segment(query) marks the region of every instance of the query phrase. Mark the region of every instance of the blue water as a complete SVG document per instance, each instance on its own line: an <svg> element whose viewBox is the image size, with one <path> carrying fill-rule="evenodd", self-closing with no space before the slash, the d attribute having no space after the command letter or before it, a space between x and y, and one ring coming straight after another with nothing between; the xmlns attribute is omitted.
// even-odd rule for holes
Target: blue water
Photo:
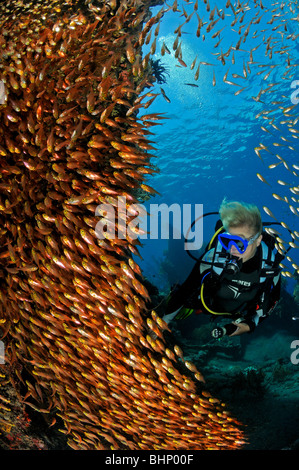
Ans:
<svg viewBox="0 0 299 470"><path fill-rule="evenodd" d="M270 101L283 99L283 107L291 106L291 81L299 78L299 72L292 78L280 79L286 68L286 55L274 54L271 63L276 65L267 80L262 80L265 73L257 75L262 69L256 64L251 64L248 79L231 80L249 87L237 96L233 95L240 87L223 83L223 77L229 67L231 73L243 74L243 66L249 59L249 49L260 45L262 32L257 40L247 40L243 47L244 51L235 51L235 66L231 62L231 55L224 67L214 54L221 49L213 48L218 39L210 40L212 33L206 35L205 41L196 37L197 20L195 16L183 27L182 42L182 56L188 67L182 67L174 56L172 45L176 37L174 31L183 21L179 13L169 12L161 22L156 51L152 58L159 59L168 70L167 83L145 90L159 94L161 86L170 102L160 94L149 108L139 114L166 113L162 125L154 126L149 129L155 134L149 138L155 142L157 158L151 161L159 167L160 173L149 178L147 182L162 195L150 198L145 204L148 208L150 204L192 204L203 204L204 212L217 211L224 197L256 204L260 209L264 221L275 221L262 210L264 205L274 213L278 220L287 223L292 230L298 230L298 217L291 213L287 204L273 198L272 193L291 196L287 186L282 186L277 183L278 178L293 186L298 185L298 179L282 165L270 170L269 165L278 162L270 143L281 141L284 130L280 133L267 125L267 120L254 118L264 109L275 110ZM184 248L183 240L154 240L149 237L142 240L143 246L140 251L143 259L141 265L145 276L166 294L172 282L182 282L188 274L194 263ZM290 164L298 164L298 145L293 138L291 144L296 148L296 152L285 147L277 147L277 152ZM221 35L223 51L238 40L239 35L230 28L231 17ZM211 238L217 217L213 216L204 219L203 238L206 242ZM273 93L261 95L263 103L254 101L251 97L274 82L278 82ZM266 65L269 61L261 47L253 53L254 61ZM263 162L253 150L261 143L270 147L272 153L261 151ZM201 66L198 81L194 77L199 60L212 63L217 66ZM253 30L262 31L267 25L267 16L259 25L251 26L250 39ZM291 53L299 59L298 41L291 41ZM160 55L163 40L167 45L172 54ZM298 265L298 249L292 249L290 254ZM287 242L291 240L287 231L278 227ZM292 291L294 281L287 279L288 291ZM189 68L197 54L198 60L193 71ZM257 173L262 174L269 184L264 183L258 179ZM152 40L143 50L144 55L148 52L154 37L152 33ZM263 132L260 126L267 126L273 134ZM193 7L183 2L185 10L192 12ZM221 20L211 32L219 30L222 26ZM295 32L296 25L290 20L291 31ZM212 85L214 69L217 86ZM199 87L190 87L185 83L194 83ZM294 271L289 262L285 262L288 269ZM154 14L162 7L152 8ZM256 14L254 8L248 15Z"/></svg>

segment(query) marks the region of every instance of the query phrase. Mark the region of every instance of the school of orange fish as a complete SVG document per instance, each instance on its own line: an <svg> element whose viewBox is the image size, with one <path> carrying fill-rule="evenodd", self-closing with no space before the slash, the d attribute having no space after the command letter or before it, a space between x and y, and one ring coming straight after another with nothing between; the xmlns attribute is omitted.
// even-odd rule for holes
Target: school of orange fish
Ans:
<svg viewBox="0 0 299 470"><path fill-rule="evenodd" d="M224 404L206 390L203 377L193 364L185 360L180 347L168 345L163 332L169 327L155 312L147 310L148 294L142 282L142 273L132 255L138 255L138 240L128 237L98 239L95 232L97 205L104 203L117 207L117 196L126 198L128 211L118 215L117 223L120 228L134 216L129 205L137 201L140 191L151 194L155 192L146 182L147 175L155 173L149 129L163 116L148 114L138 119L138 109L148 108L157 95L150 91L154 80L149 63L150 55L155 53L161 18L170 10L181 14L189 21L187 13L178 9L177 3L163 6L156 16L151 16L148 11L151 2L109 0L104 2L10 0L0 6L0 78L1 82L0 127L0 170L1 248L0 325L6 347L6 365L16 389L21 382L27 391L23 397L28 405L49 416L49 423L63 422L61 431L67 434L70 447L74 449L239 449L245 442L240 423L229 415ZM225 8L210 10L209 1L195 1L193 10L199 19L197 37L205 28L208 35L228 10L235 15L235 22L243 23L242 12L247 6L227 1ZM199 2L210 13L211 21L207 26L198 13ZM141 47L154 33L150 53L142 58ZM186 67L178 42L174 46L180 66ZM230 52L238 51L242 38ZM227 54L218 56L223 64ZM163 43L161 53L165 53L167 46ZM24 373L15 365L22 365Z"/></svg>

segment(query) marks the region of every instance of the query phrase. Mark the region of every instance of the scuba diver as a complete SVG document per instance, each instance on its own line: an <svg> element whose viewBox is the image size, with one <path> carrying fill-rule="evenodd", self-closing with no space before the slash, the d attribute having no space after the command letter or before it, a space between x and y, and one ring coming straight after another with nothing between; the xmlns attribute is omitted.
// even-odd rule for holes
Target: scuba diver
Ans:
<svg viewBox="0 0 299 470"><path fill-rule="evenodd" d="M225 198L219 209L220 220L216 224L214 235L203 255L198 259L190 274L184 283L171 292L163 319L167 322L186 318L192 313L206 313L214 315L228 317L231 321L223 326L214 328L211 333L214 338L220 338L226 335L233 336L252 332L273 310L280 297L281 278L279 265L284 256L275 250L275 237L264 231L260 211L255 205L238 202L228 202Z"/></svg>

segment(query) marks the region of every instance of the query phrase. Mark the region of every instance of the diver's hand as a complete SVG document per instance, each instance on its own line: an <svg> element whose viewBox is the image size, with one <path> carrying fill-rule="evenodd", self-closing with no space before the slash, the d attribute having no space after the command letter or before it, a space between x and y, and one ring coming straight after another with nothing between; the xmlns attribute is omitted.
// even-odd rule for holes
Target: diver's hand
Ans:
<svg viewBox="0 0 299 470"><path fill-rule="evenodd" d="M232 336L244 333L245 332L249 331L249 327L247 324L236 321L225 325L222 327L217 327L213 329L211 333L213 337L217 339L222 337L226 335L228 336Z"/></svg>
<svg viewBox="0 0 299 470"><path fill-rule="evenodd" d="M240 335L244 333L248 333L250 330L250 328L248 324L241 322L233 322L233 326L234 324L236 328L234 332L233 332L228 336L235 336Z"/></svg>
<svg viewBox="0 0 299 470"><path fill-rule="evenodd" d="M224 327L217 327L213 329L211 333L214 338L217 339L221 338L226 335L231 337L232 336L236 336L250 331L250 328L248 324L241 322L236 321L229 324L224 325Z"/></svg>

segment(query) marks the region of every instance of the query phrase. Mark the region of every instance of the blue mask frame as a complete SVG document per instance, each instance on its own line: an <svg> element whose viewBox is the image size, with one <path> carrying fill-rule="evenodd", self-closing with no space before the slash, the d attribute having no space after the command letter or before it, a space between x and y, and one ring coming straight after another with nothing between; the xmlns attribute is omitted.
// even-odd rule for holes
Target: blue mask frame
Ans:
<svg viewBox="0 0 299 470"><path fill-rule="evenodd" d="M230 251L231 247L234 246L240 254L244 254L248 246L250 245L258 238L259 234L257 234L248 240L236 235L232 235L227 232L218 235L218 239L220 243L225 250Z"/></svg>

